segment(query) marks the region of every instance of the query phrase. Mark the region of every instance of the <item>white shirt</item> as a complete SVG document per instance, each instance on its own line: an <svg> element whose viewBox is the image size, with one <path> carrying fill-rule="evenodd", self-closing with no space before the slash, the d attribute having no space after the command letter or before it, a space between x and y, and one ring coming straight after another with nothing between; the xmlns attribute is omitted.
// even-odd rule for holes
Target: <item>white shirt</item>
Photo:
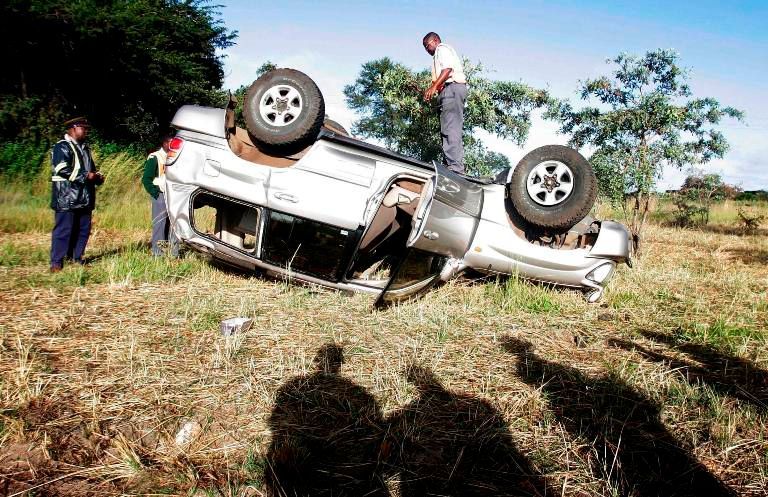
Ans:
<svg viewBox="0 0 768 497"><path fill-rule="evenodd" d="M453 48L446 44L440 43L436 48L433 56L432 75L432 81L435 82L443 70L449 68L453 70L446 82L466 83L466 76L463 69L463 65L461 59Z"/></svg>

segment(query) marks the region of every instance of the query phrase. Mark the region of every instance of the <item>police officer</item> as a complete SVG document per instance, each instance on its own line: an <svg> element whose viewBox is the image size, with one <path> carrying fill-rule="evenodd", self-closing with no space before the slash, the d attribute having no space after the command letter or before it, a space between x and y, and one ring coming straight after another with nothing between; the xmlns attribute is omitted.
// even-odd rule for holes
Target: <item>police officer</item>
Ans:
<svg viewBox="0 0 768 497"><path fill-rule="evenodd" d="M86 117L78 117L64 122L65 133L64 138L55 144L52 150L52 188L51 207L55 212L51 244L50 267L51 272L61 271L65 257L79 264L84 264L83 256L91 231L92 212L95 206L95 187L103 183L104 177L97 169L86 141L90 127Z"/></svg>

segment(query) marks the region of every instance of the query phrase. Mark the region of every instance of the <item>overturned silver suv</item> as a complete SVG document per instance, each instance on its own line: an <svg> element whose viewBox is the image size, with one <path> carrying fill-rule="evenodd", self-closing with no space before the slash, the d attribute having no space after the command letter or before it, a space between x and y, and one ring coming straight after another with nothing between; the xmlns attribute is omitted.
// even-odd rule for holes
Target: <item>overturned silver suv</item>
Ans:
<svg viewBox="0 0 768 497"><path fill-rule="evenodd" d="M582 289L590 302L598 301L617 264L631 261L628 231L618 222L594 220L588 216L596 195L596 181L590 165L577 151L561 146L545 146L528 153L513 170L487 180L458 175L437 164L428 164L350 137L342 127L326 120L323 98L315 83L303 73L288 68L268 72L251 84L243 106L247 130L236 126L232 101L226 109L183 106L171 122L178 131L171 144L166 171L166 202L177 237L194 249L230 265L343 290L371 293L381 305L411 297L470 269L489 274L517 274L527 279Z"/></svg>

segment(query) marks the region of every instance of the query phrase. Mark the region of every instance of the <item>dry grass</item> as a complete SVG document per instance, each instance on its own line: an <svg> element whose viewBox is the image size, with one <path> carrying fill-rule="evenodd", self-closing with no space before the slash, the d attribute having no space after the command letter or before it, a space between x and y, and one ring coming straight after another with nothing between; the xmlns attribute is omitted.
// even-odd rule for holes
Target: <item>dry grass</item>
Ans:
<svg viewBox="0 0 768 497"><path fill-rule="evenodd" d="M634 269L621 268L600 305L587 305L578 293L530 285L520 281L455 281L412 303L372 312L368 298L223 272L195 258L155 261L142 255L146 235L139 231L100 231L95 236L89 254L102 257L84 270L71 267L59 275L46 274L47 234L0 235L3 258L0 276L0 495L31 495L248 495L319 492L311 486L334 485L352 495L363 493L417 495L425 490L470 494L625 495L656 495L648 483L668 482L667 493L706 486L709 495L725 495L713 475L742 495L765 495L768 482L768 390L766 237L685 231L651 225L644 254ZM237 315L254 318L248 332L225 338L218 333L219 320ZM682 467L695 481L689 486L673 479ZM344 355L315 357L335 343ZM657 479L647 468L658 462L666 472ZM176 438L185 424L188 436L178 444Z"/></svg>

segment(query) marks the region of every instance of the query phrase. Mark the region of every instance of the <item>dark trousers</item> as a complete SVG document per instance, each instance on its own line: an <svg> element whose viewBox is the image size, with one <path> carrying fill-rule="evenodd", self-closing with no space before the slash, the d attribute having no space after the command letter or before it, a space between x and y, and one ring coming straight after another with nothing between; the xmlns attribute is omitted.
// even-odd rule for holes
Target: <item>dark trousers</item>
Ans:
<svg viewBox="0 0 768 497"><path fill-rule="evenodd" d="M151 207L152 223L152 230L151 249L153 255L158 256L163 254L162 242L167 242L170 253L174 257L178 256L179 248L178 240L173 232L166 208L164 193L160 193L157 199L152 199Z"/></svg>
<svg viewBox="0 0 768 497"><path fill-rule="evenodd" d="M50 263L51 267L62 267L65 256L79 263L83 263L83 256L91 230L92 210L74 210L63 212L55 212L54 226L52 234Z"/></svg>
<svg viewBox="0 0 768 497"><path fill-rule="evenodd" d="M439 100L441 109L440 121L443 153L445 157L445 162L449 169L462 174L465 172L464 161L463 137L464 108L467 95L467 85L459 83L449 83L441 91Z"/></svg>

